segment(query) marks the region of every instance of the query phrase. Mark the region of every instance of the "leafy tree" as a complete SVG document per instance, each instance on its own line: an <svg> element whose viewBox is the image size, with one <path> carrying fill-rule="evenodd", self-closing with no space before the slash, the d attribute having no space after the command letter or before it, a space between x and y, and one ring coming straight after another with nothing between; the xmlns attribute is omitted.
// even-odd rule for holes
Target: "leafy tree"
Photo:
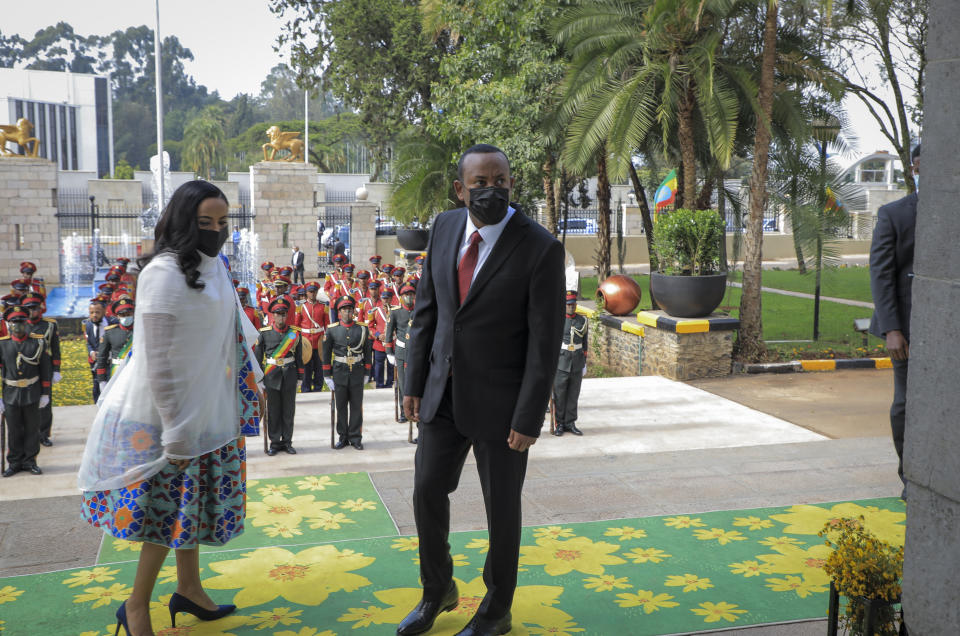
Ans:
<svg viewBox="0 0 960 636"><path fill-rule="evenodd" d="M414 126L399 139L392 180L393 186L389 202L389 215L405 226L410 226L415 222L424 227L433 216L440 212L460 205L453 188L453 182L457 177L455 156L459 148L452 144L443 142L424 133Z"/></svg>
<svg viewBox="0 0 960 636"><path fill-rule="evenodd" d="M121 159L115 163L113 179L118 179L131 180L135 177L133 168L125 159Z"/></svg>
<svg viewBox="0 0 960 636"><path fill-rule="evenodd" d="M213 172L219 172L224 162L223 146L224 142L224 128L223 113L219 107L211 106L206 109L198 116L192 119L187 125L184 132L182 155L182 162L197 174L209 180Z"/></svg>

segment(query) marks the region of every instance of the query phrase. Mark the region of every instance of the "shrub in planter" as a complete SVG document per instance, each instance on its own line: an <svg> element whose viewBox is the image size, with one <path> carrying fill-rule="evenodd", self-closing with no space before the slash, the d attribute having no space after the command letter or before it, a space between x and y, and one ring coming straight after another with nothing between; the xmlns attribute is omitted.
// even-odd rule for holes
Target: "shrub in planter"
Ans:
<svg viewBox="0 0 960 636"><path fill-rule="evenodd" d="M726 274L721 272L721 243L726 235L724 225L717 212L712 210L692 210L682 209L660 217L654 229L654 248L658 263L658 271L651 274L651 293L663 309L672 316L689 318L709 315L720 303L726 288Z"/></svg>

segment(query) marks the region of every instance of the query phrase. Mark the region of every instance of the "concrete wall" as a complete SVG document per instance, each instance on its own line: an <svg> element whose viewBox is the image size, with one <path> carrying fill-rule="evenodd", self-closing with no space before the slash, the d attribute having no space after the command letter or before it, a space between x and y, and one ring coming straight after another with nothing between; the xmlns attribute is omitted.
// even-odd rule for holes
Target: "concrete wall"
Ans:
<svg viewBox="0 0 960 636"><path fill-rule="evenodd" d="M903 596L904 615L911 634L926 635L955 634L960 624L960 603L956 602L960 584L960 451L960 426L956 425L960 411L960 394L957 390L957 362L960 358L960 340L956 335L956 317L960 309L960 261L957 247L960 225L957 203L960 198L960 164L957 160L955 141L960 135L960 56L960 4L954 0L930 0L924 127L935 134L924 135L919 205L916 230L916 250L905 444L905 473L909 481Z"/></svg>
<svg viewBox="0 0 960 636"><path fill-rule="evenodd" d="M215 185L223 191L228 200L230 208L233 209L239 208L240 204L239 195L239 185L237 182L229 181L211 181L212 184Z"/></svg>
<svg viewBox="0 0 960 636"><path fill-rule="evenodd" d="M89 196L94 196L96 203L101 211L106 211L112 209L140 209L142 205L142 186L139 181L133 180L92 179L87 182L87 192Z"/></svg>
<svg viewBox="0 0 960 636"><path fill-rule="evenodd" d="M36 275L45 279L47 283L59 283L59 237L54 196L57 186L57 171L54 163L45 159L16 157L2 157L0 161L0 237L0 271L11 280L19 276L19 264L23 261L32 261L39 267Z"/></svg>
<svg viewBox="0 0 960 636"><path fill-rule="evenodd" d="M253 211L256 216L254 229L259 236L259 257L261 261L272 261L278 265L290 263L293 245L299 245L303 251L316 243L316 221L317 215L314 199L317 187L316 168L309 164L289 162L267 162L263 161L250 166L251 196ZM305 263L308 271L313 264Z"/></svg>

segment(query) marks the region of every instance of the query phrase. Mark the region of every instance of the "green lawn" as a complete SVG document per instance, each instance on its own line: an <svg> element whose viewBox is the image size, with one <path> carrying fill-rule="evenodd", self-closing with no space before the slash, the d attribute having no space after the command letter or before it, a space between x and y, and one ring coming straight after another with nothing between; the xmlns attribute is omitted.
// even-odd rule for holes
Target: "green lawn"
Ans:
<svg viewBox="0 0 960 636"><path fill-rule="evenodd" d="M822 301L820 313L820 339L817 343L803 342L773 343L768 341L797 341L812 340L813 300L770 293L762 293L763 335L769 347L783 357L791 359L799 356L814 357L835 355L839 357L853 356L859 357L876 352L876 347L882 344L881 339L869 336L867 350L862 349L862 335L853 330L853 320L859 318L869 318L872 313L869 309ZM741 292L740 288L728 287L719 311L738 317ZM843 281L843 286L837 284L832 288L834 294L843 289L853 289L855 277L842 269L832 272L840 275L833 279L835 283ZM774 271L764 272L764 282L769 286L767 274L784 275L782 279L795 285L805 283L805 279L795 271ZM632 277L639 282L643 293L640 309L650 309L649 277L644 274ZM595 295L597 282L595 277L581 277L581 292L584 297L592 299ZM865 277L869 288L868 272L866 268L845 268L849 270L859 270L857 276ZM796 291L806 291L802 287Z"/></svg>
<svg viewBox="0 0 960 636"><path fill-rule="evenodd" d="M866 302L872 302L870 287L869 267L837 267L825 268L822 273L821 294L825 296L855 300ZM762 276L763 286L774 288L813 294L815 286L815 274L811 269L806 275L801 275L798 270L764 270ZM742 281L742 273L738 271L733 273L732 280Z"/></svg>

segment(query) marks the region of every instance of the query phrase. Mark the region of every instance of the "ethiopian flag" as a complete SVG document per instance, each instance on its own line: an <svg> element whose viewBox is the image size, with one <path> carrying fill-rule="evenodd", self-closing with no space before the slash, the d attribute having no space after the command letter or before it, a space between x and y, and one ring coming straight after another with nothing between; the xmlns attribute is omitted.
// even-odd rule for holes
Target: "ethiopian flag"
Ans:
<svg viewBox="0 0 960 636"><path fill-rule="evenodd" d="M659 213L662 209L674 204L676 200L676 193L678 186L677 172L674 168L667 176L658 188L655 194L655 212Z"/></svg>
<svg viewBox="0 0 960 636"><path fill-rule="evenodd" d="M835 192L828 185L826 188L826 200L824 208L824 211L828 212L841 211L845 211L846 207L844 203L837 197Z"/></svg>

